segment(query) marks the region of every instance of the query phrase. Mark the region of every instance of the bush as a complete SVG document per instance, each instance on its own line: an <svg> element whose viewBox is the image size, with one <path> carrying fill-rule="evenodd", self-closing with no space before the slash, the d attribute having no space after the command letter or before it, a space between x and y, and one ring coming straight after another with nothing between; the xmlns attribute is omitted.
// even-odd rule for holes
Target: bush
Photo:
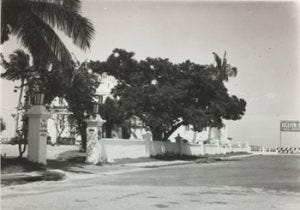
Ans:
<svg viewBox="0 0 300 210"><path fill-rule="evenodd" d="M13 139L12 137L8 143L9 144L15 145L20 143L23 144L27 144L27 143L26 139L19 137L13 137Z"/></svg>
<svg viewBox="0 0 300 210"><path fill-rule="evenodd" d="M57 139L57 144L62 145L75 145L75 138L73 137L61 137Z"/></svg>

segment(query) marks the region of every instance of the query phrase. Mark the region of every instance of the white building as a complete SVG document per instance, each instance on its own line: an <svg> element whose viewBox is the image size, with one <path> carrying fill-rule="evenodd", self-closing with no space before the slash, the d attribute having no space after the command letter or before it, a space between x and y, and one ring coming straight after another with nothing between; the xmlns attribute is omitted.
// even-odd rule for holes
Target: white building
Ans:
<svg viewBox="0 0 300 210"><path fill-rule="evenodd" d="M76 133L75 126L71 124L70 123L68 119L71 112L68 111L68 105L65 99L57 97L51 103L49 111L51 112L51 116L48 120L48 135L51 139L49 140L53 143L57 143L57 140L61 141L65 140L66 141L73 141L77 138Z"/></svg>
<svg viewBox="0 0 300 210"><path fill-rule="evenodd" d="M191 143L197 143L195 144L202 142L209 143L213 143L230 144L230 141L228 140L226 127L220 128L222 129L214 128L206 128L201 132L197 132L193 130L193 126L191 125L187 125L189 126L182 126L177 129L170 137L171 140L175 138L178 134L184 139L188 140Z"/></svg>

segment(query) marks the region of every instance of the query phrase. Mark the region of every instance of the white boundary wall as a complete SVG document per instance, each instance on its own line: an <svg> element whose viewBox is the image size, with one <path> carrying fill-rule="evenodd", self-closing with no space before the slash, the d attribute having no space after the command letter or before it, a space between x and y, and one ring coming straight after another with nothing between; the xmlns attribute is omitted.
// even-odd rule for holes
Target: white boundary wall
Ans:
<svg viewBox="0 0 300 210"><path fill-rule="evenodd" d="M101 147L101 158L110 162L111 162L117 159L130 158L150 157L151 156L172 154L198 156L203 155L224 154L232 152L250 152L250 146L247 144L237 144L230 146L226 145L212 144L195 144L178 142L176 143L172 142L168 142L145 140L139 140L117 139L110 139L104 138L99 140Z"/></svg>

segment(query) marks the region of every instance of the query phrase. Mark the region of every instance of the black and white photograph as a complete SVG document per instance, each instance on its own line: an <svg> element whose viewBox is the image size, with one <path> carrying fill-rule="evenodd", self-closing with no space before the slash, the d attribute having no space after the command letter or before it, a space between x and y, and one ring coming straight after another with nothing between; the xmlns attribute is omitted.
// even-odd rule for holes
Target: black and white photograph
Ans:
<svg viewBox="0 0 300 210"><path fill-rule="evenodd" d="M162 209L191 210L300 210L300 1L293 0L125 0L1 0L0 88L1 210L158 210Z"/></svg>

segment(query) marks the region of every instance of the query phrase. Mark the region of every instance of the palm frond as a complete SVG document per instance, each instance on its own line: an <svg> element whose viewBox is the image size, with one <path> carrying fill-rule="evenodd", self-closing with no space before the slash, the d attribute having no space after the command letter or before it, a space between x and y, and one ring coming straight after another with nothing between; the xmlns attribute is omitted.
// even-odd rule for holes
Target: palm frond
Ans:
<svg viewBox="0 0 300 210"><path fill-rule="evenodd" d="M6 61L2 55L1 56L1 64L5 70L5 72L1 74L1 77L9 80L16 81L14 80L24 79L30 70L30 65L29 60L30 62L30 56L22 50L16 50L14 53L9 55L9 60L11 61Z"/></svg>
<svg viewBox="0 0 300 210"><path fill-rule="evenodd" d="M44 2L53 4L62 5L71 9L75 11L79 11L79 10L81 7L81 1L79 0L30 0L28 1L35 2Z"/></svg>
<svg viewBox="0 0 300 210"><path fill-rule="evenodd" d="M222 61L218 54L214 52L213 53L213 54L215 58L216 64L216 68L221 69L222 65Z"/></svg>
<svg viewBox="0 0 300 210"><path fill-rule="evenodd" d="M228 72L228 76L231 77L236 77L237 76L237 72L238 72L236 67L231 67L230 65L230 71Z"/></svg>
<svg viewBox="0 0 300 210"><path fill-rule="evenodd" d="M13 28L12 33L16 35L21 41L24 46L29 49L30 53L31 53L34 60L35 65L43 63L45 64L57 61L57 59L62 62L69 64L72 60L69 52L58 36L53 29L39 18L33 14L28 12L24 11L25 14L21 17L27 17L19 21L18 22L18 26Z"/></svg>
<svg viewBox="0 0 300 210"><path fill-rule="evenodd" d="M79 11L81 7L81 1L79 0L64 0L63 2L64 6L69 8L73 10L74 11Z"/></svg>
<svg viewBox="0 0 300 210"><path fill-rule="evenodd" d="M85 50L90 48L90 43L94 35L94 29L91 22L86 18L81 16L78 10L80 6L79 2L70 0L66 1L62 4L52 3L49 1L43 1L39 1L29 2L29 6L31 11L52 27L56 27L63 32L72 39L74 43L82 49Z"/></svg>

